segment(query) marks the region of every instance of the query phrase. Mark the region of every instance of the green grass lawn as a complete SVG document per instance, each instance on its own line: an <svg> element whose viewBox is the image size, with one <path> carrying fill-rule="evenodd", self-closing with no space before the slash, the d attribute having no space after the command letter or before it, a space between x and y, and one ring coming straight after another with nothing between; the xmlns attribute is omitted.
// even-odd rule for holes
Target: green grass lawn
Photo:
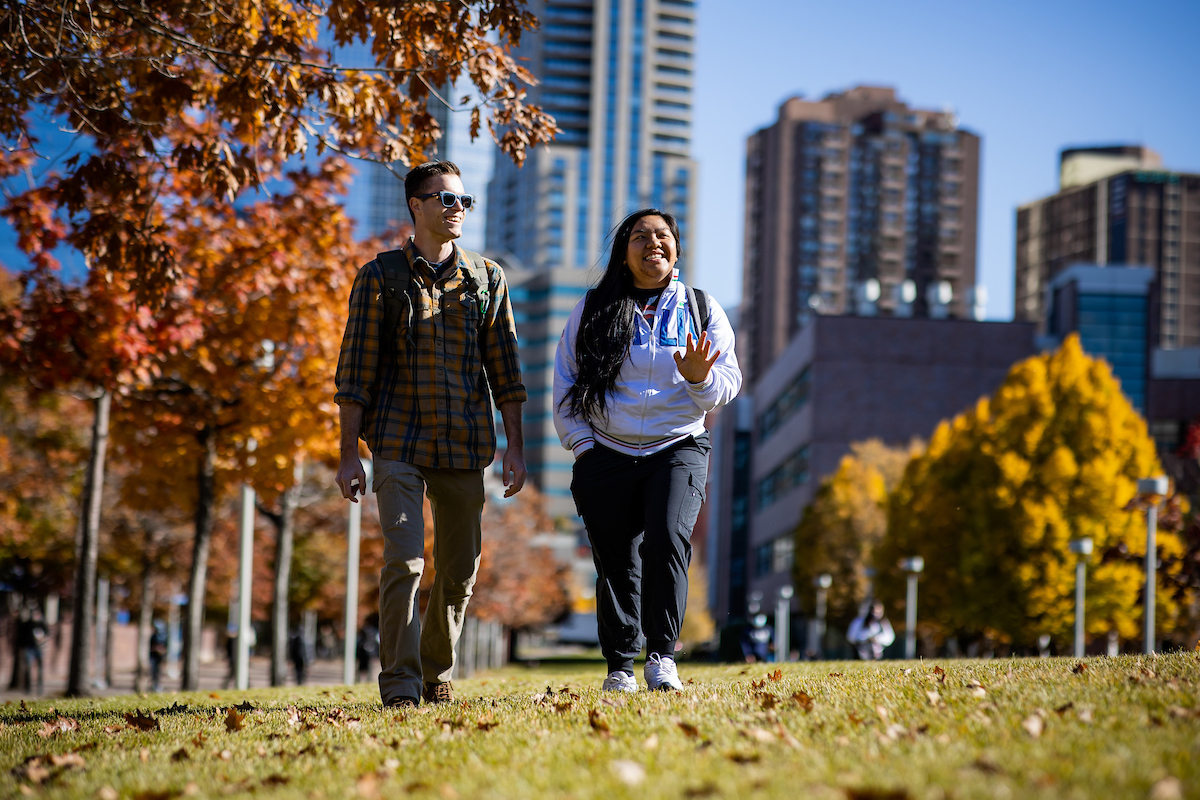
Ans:
<svg viewBox="0 0 1200 800"><path fill-rule="evenodd" d="M1200 797L1200 653L1144 658L1016 660L857 663L829 662L782 665L680 665L686 691L676 694L600 695L603 666L516 667L456 684L458 703L403 712L382 710L374 685L123 697L100 700L52 700L0 706L0 797L158 798L266 795L303 798L704 798L1158 798Z"/></svg>

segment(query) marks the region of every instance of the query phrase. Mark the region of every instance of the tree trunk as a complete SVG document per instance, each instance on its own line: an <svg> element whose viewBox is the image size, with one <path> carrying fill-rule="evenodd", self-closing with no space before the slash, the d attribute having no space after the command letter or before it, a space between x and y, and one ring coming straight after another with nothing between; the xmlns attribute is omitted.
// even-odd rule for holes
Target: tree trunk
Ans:
<svg viewBox="0 0 1200 800"><path fill-rule="evenodd" d="M90 693L91 634L94 623L94 609L98 552L98 533L104 478L104 467L108 440L111 393L104 389L96 400L91 447L79 524L77 528L71 646L69 676L65 694L69 696L84 696Z"/></svg>
<svg viewBox="0 0 1200 800"><path fill-rule="evenodd" d="M271 686L286 686L288 667L287 651L289 628L288 594L293 556L295 511L298 505L303 478L303 457L297 456L294 466L293 483L281 494L279 514L268 514L277 531L277 548L275 560L273 609L272 613Z"/></svg>
<svg viewBox="0 0 1200 800"><path fill-rule="evenodd" d="M194 536L192 562L189 581L187 619L184 627L181 690L194 691L199 688L199 650L201 638L206 591L207 568L213 527L213 508L215 501L215 473L216 447L215 432L207 425L197 436L203 452L197 475L198 495L194 523Z"/></svg>
<svg viewBox="0 0 1200 800"><path fill-rule="evenodd" d="M153 622L154 593L152 587L155 570L155 531L153 526L147 525L144 530L145 535L141 581L141 600L138 627L137 648L137 666L134 689L137 692L147 691L150 673L149 662L150 639Z"/></svg>

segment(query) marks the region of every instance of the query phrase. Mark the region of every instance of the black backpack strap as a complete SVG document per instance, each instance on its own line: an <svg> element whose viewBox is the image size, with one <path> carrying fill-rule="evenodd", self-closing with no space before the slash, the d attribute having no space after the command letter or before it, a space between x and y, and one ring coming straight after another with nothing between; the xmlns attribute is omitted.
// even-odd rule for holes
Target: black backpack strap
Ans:
<svg viewBox="0 0 1200 800"><path fill-rule="evenodd" d="M685 289L694 328L701 333L706 332L710 319L710 310L707 295L701 290L685 285Z"/></svg>
<svg viewBox="0 0 1200 800"><path fill-rule="evenodd" d="M490 303L490 285L485 261L483 256L478 253L462 248L462 253L470 261L470 267L467 279L470 287L477 297L481 320L485 317Z"/></svg>
<svg viewBox="0 0 1200 800"><path fill-rule="evenodd" d="M407 336L411 340L411 325L412 305L408 290L411 276L411 269L406 253L399 249L377 254L376 259L381 268L383 280L384 323L382 333L382 342L391 342L395 340L396 331L403 314L407 309L410 324L407 328Z"/></svg>

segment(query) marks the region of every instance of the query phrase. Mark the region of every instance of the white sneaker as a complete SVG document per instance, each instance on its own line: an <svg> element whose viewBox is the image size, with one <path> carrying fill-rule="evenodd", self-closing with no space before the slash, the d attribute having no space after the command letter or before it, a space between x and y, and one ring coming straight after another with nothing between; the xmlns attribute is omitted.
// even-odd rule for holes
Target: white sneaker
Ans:
<svg viewBox="0 0 1200 800"><path fill-rule="evenodd" d="M683 687L678 676L676 664L672 657L655 654L650 654L644 666L644 677L649 690L668 690L681 691Z"/></svg>
<svg viewBox="0 0 1200 800"><path fill-rule="evenodd" d="M619 670L611 673L604 680L602 686L602 691L607 691L633 693L638 692L638 685L635 677L623 671Z"/></svg>

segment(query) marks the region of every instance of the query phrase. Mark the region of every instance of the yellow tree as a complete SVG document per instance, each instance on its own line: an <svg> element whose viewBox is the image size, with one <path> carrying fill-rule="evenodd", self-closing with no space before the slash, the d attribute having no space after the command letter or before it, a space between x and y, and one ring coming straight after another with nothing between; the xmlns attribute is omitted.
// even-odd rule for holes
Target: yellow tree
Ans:
<svg viewBox="0 0 1200 800"><path fill-rule="evenodd" d="M1090 635L1116 630L1124 637L1135 637L1142 614L1138 600L1143 581L1140 566L1121 554L1145 554L1144 517L1124 508L1135 496L1137 479L1160 472L1146 424L1125 398L1107 363L1084 354L1076 336L1070 336L1056 353L1035 356L1015 365L996 394L937 429L925 453L912 460L889 503L887 536L876 553L881 595L897 607L903 607L905 577L897 565L900 558L921 555L925 560L919 607L922 630L937 637L954 636L1022 645L1045 633L1065 641L1074 625L1073 589L1075 558L1068 550L1070 540L1090 536L1100 557L1088 570L1086 620ZM1174 626L1180 606L1168 592L1157 592L1158 629L1168 631ZM1160 557L1179 554L1179 536L1162 531L1158 538ZM1168 559L1169 570L1179 571L1178 559Z"/></svg>
<svg viewBox="0 0 1200 800"><path fill-rule="evenodd" d="M808 589L819 574L828 573L834 578L827 599L827 618L831 624L845 628L855 616L859 605L871 590L871 579L866 572L873 562L874 551L886 532L886 500L897 484L908 461L922 446L916 439L909 447L889 447L879 439L851 444L851 453L843 457L836 472L822 482L812 503L807 506L795 533L794 581L803 610L810 618L815 612L815 595Z"/></svg>

